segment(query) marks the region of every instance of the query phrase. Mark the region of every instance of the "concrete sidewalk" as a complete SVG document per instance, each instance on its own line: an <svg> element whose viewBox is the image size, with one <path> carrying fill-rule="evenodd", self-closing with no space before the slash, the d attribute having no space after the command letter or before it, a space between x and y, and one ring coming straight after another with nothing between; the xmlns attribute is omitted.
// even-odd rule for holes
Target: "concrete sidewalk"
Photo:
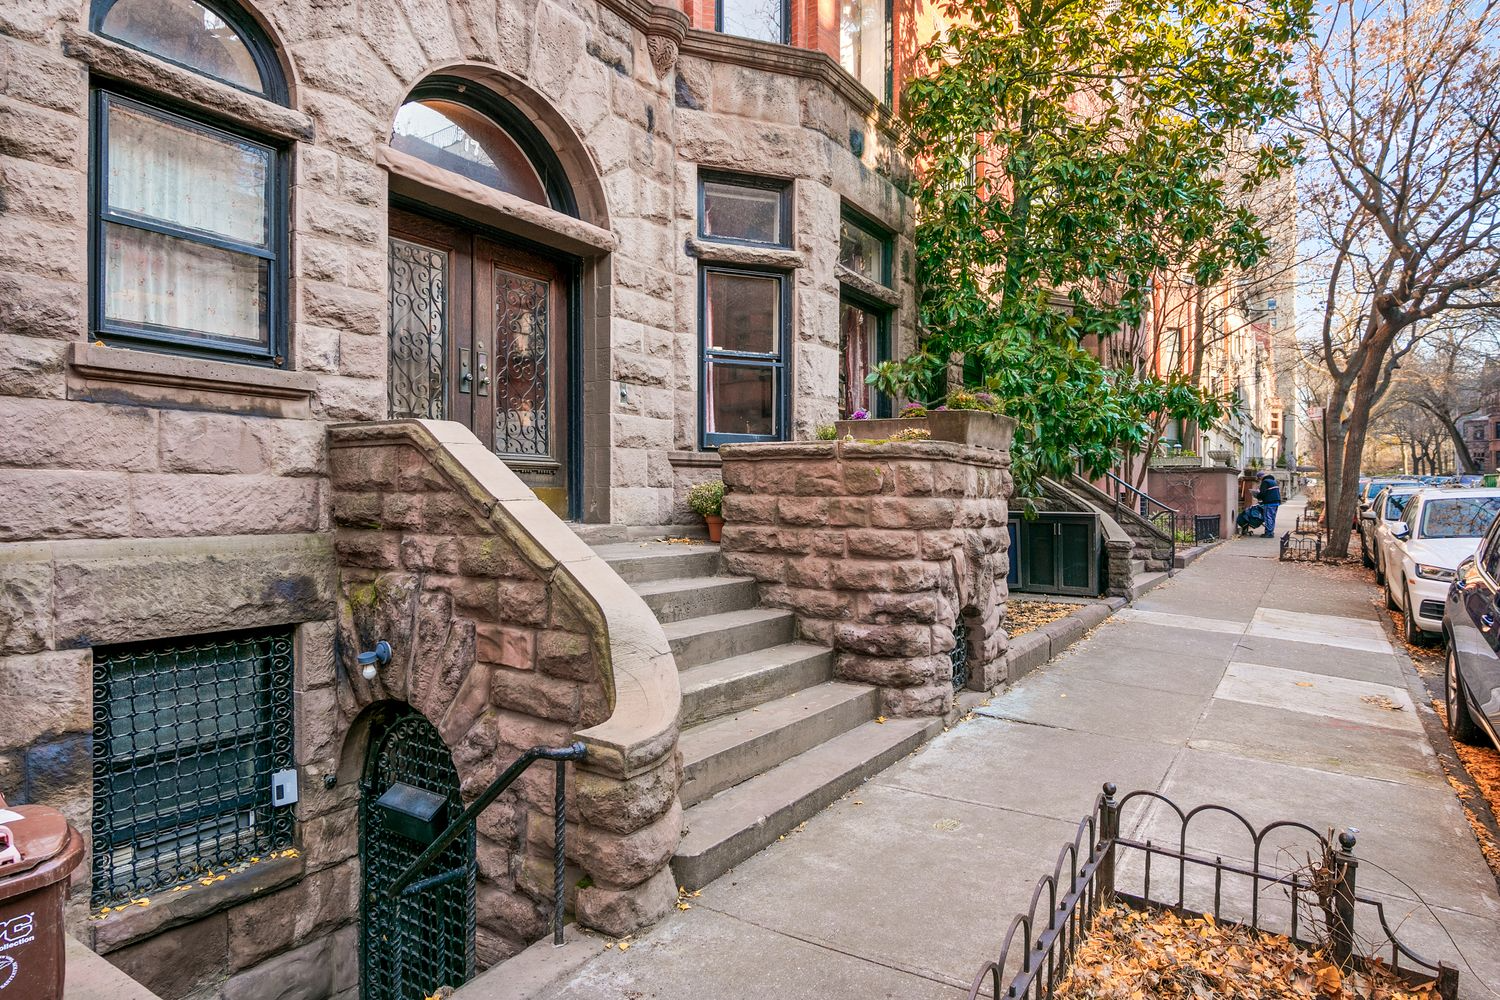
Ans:
<svg viewBox="0 0 1500 1000"><path fill-rule="evenodd" d="M1156 789L1186 807L1212 801L1236 807L1255 824L1296 818L1318 829L1358 827L1359 886L1385 894L1389 918L1414 949L1458 965L1464 997L1494 996L1487 984L1500 987L1500 904L1493 879L1422 730L1427 705L1413 703L1410 668L1386 638L1373 586L1349 569L1277 562L1277 542L1257 537L1223 544L1066 653L766 851L729 873L624 952L581 939L599 953L537 995L552 998L724 998L961 997L978 966L997 951L1007 927L1107 780L1129 789ZM1222 830L1207 835L1228 858L1245 854ZM1162 820L1142 814L1129 821L1138 827Z"/></svg>

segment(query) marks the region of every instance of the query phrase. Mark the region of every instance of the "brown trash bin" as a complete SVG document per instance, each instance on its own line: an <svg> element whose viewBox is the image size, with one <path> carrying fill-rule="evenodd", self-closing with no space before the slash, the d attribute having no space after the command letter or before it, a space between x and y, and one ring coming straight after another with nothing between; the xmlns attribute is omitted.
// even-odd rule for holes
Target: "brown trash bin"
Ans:
<svg viewBox="0 0 1500 1000"><path fill-rule="evenodd" d="M83 839L58 810L38 805L6 807L0 798L0 819L6 812L23 818L0 823L9 830L21 858L0 866L0 1000L61 1000L63 993L65 954L64 902L68 891L68 878L81 862L84 851Z"/></svg>

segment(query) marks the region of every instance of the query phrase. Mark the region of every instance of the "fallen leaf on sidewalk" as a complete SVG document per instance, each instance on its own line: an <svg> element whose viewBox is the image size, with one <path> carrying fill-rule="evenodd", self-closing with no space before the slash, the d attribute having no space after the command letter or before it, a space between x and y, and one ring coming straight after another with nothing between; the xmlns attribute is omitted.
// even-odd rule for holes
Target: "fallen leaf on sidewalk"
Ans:
<svg viewBox="0 0 1500 1000"><path fill-rule="evenodd" d="M1397 703L1385 695L1374 694L1370 694L1361 697L1362 702L1368 704L1390 711L1404 711L1404 706Z"/></svg>
<svg viewBox="0 0 1500 1000"><path fill-rule="evenodd" d="M1302 681L1300 682L1295 682L1297 687L1305 687L1309 688L1315 686L1313 682Z"/></svg>

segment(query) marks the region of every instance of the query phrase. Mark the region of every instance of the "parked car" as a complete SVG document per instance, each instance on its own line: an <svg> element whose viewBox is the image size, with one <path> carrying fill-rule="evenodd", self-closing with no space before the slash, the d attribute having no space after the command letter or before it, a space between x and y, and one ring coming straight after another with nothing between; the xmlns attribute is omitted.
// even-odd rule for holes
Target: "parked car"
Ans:
<svg viewBox="0 0 1500 1000"><path fill-rule="evenodd" d="M1445 490L1424 488L1409 499L1400 521L1390 528L1390 543L1383 549L1386 599L1390 609L1403 611L1405 640L1417 642L1426 634L1441 632L1447 591L1454 580L1459 563L1472 556L1500 510L1500 489Z"/></svg>
<svg viewBox="0 0 1500 1000"><path fill-rule="evenodd" d="M1446 599L1443 624L1447 647L1445 670L1445 696L1448 733L1457 741L1476 745L1487 741L1500 748L1500 519L1495 519L1474 556L1460 563Z"/></svg>
<svg viewBox="0 0 1500 1000"><path fill-rule="evenodd" d="M1377 495L1369 508L1361 512L1359 523L1361 557L1365 567L1376 569L1376 583L1382 583L1384 578L1384 567L1378 560L1381 540L1380 531L1388 532L1391 525L1399 522L1408 500L1420 488L1414 485L1403 483L1386 487Z"/></svg>
<svg viewBox="0 0 1500 1000"><path fill-rule="evenodd" d="M1410 480L1394 477L1376 477L1364 482L1360 492L1360 500L1352 528L1359 531L1360 516L1365 510L1369 509L1379 492L1389 486L1410 482Z"/></svg>

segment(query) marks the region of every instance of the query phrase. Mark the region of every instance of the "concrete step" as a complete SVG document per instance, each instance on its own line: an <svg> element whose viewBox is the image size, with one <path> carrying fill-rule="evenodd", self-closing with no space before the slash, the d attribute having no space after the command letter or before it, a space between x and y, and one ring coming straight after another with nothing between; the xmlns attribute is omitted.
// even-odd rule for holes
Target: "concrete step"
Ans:
<svg viewBox="0 0 1500 1000"><path fill-rule="evenodd" d="M765 608L753 608L748 610L732 611L663 624L663 628L680 671L711 662L791 642L795 627L795 616L789 611Z"/></svg>
<svg viewBox="0 0 1500 1000"><path fill-rule="evenodd" d="M756 585L754 578L725 576L704 576L652 581L632 585L661 623L677 622L689 619L754 608L757 602Z"/></svg>
<svg viewBox="0 0 1500 1000"><path fill-rule="evenodd" d="M832 651L826 647L803 643L790 643L711 662L681 673L682 710L680 723L685 727L761 704L832 679Z"/></svg>
<svg viewBox="0 0 1500 1000"><path fill-rule="evenodd" d="M686 577L712 576L718 573L720 567L719 546L710 544L688 544L651 541L647 542L621 542L594 546L594 550L627 582L633 585L653 581Z"/></svg>
<svg viewBox="0 0 1500 1000"><path fill-rule="evenodd" d="M1131 589L1131 601L1137 600L1146 593L1166 582L1170 575L1168 571L1148 571L1139 573L1133 575Z"/></svg>
<svg viewBox="0 0 1500 1000"><path fill-rule="evenodd" d="M840 735L875 717L879 691L870 685L829 682L682 731L678 744L685 766L679 796L687 807L769 770L792 757Z"/></svg>
<svg viewBox="0 0 1500 1000"><path fill-rule="evenodd" d="M766 772L691 807L684 815L687 831L671 864L678 884L696 890L769 845L874 774L903 757L943 728L941 719L902 719L866 723L807 751Z"/></svg>

